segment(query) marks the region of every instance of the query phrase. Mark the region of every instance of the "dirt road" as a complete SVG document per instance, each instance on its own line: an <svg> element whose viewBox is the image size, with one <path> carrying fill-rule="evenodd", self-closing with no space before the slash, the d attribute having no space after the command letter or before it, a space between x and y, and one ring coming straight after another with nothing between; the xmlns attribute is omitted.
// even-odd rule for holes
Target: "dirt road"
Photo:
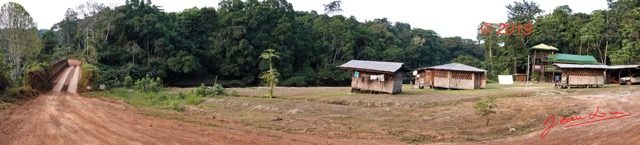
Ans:
<svg viewBox="0 0 640 145"><path fill-rule="evenodd" d="M9 111L0 112L0 144L98 144L125 144L129 145L142 144L263 144L382 144L382 142L341 139L330 139L301 135L296 135L264 129L253 128L240 125L230 125L224 128L188 123L182 123L178 121L153 118L134 113L136 109L125 104L109 102L94 98L85 98L69 92L59 90L63 87L55 86L58 90L41 96ZM73 75L72 81L73 85L77 84L78 75ZM65 76L71 74L71 69L67 69ZM72 89L76 86L68 86ZM392 141L387 143L396 144Z"/></svg>
<svg viewBox="0 0 640 145"><path fill-rule="evenodd" d="M107 102L93 98L84 98L68 92L59 92L44 95L19 107L10 115L1 115L0 120L0 144L124 144L390 144L398 143L394 141L385 142L339 139L316 138L311 136L297 135L263 129L258 129L237 125L230 128L223 128L206 126L169 120L159 119L132 113L134 109L124 104Z"/></svg>
<svg viewBox="0 0 640 145"><path fill-rule="evenodd" d="M16 109L11 115L4 115L0 119L0 144L361 144L366 142L343 140L335 140L321 139L308 136L290 134L268 130L247 128L240 126L231 129L207 126L153 118L131 113L135 109L123 104L106 102L92 98L85 98L66 92L60 92L41 96Z"/></svg>

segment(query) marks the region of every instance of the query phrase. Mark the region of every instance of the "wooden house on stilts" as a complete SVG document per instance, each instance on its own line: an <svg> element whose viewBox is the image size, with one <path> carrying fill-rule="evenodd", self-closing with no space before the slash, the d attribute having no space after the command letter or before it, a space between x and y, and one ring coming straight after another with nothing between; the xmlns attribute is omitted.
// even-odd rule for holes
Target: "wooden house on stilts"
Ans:
<svg viewBox="0 0 640 145"><path fill-rule="evenodd" d="M346 70L352 70L351 76L352 78L351 85L352 89L351 90L352 92L359 91L394 94L402 92L402 82L403 74L411 70L402 63L394 62L366 61L362 60L352 60L348 62L337 67Z"/></svg>
<svg viewBox="0 0 640 145"><path fill-rule="evenodd" d="M486 87L486 70L481 69L466 65L458 63L452 63L443 65L436 66L417 69L416 81L416 85L423 85L416 87L420 88L428 87L433 88L460 89L478 89Z"/></svg>
<svg viewBox="0 0 640 145"><path fill-rule="evenodd" d="M585 88L594 87L600 87L604 86L605 82L605 78L606 70L611 68L610 66L599 64L588 65L582 64L563 64L557 63L553 64L562 70L560 82L556 83L555 87L563 88L580 87L587 87Z"/></svg>

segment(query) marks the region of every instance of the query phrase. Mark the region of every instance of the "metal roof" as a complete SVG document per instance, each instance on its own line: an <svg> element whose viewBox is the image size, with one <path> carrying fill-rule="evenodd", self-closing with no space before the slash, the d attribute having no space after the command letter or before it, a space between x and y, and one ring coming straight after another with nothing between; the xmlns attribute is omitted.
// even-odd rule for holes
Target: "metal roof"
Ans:
<svg viewBox="0 0 640 145"><path fill-rule="evenodd" d="M600 64L593 56L589 55L579 55L567 54L559 53L555 55L550 55L547 57L549 62L572 63L573 64Z"/></svg>
<svg viewBox="0 0 640 145"><path fill-rule="evenodd" d="M530 49L535 50L546 50L559 51L559 49L555 47L544 44L540 44L535 46L534 46Z"/></svg>
<svg viewBox="0 0 640 145"><path fill-rule="evenodd" d="M569 64L555 63L554 65L561 68L582 68L599 69L610 69L610 67L606 65L598 64Z"/></svg>
<svg viewBox="0 0 640 145"><path fill-rule="evenodd" d="M377 71L394 73L401 69L403 69L403 71L407 71L411 70L402 63L396 62L388 62L376 61L356 60L352 60L348 62L337 67L344 69L351 70L370 70Z"/></svg>
<svg viewBox="0 0 640 145"><path fill-rule="evenodd" d="M431 69L448 70L463 71L480 72L486 72L486 70L485 70L470 66L458 63L449 63L451 64L447 64L430 67L422 68L418 70Z"/></svg>
<svg viewBox="0 0 640 145"><path fill-rule="evenodd" d="M613 66L609 66L609 69L625 69L636 68L640 68L640 65L615 65Z"/></svg>

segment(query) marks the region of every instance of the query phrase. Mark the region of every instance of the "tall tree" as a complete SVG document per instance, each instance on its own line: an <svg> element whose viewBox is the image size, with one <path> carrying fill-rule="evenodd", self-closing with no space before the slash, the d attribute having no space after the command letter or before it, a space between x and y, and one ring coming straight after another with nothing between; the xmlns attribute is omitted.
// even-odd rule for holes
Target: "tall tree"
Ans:
<svg viewBox="0 0 640 145"><path fill-rule="evenodd" d="M341 0L335 0L327 4L324 4L324 10L326 14L329 14L342 12L341 5Z"/></svg>
<svg viewBox="0 0 640 145"><path fill-rule="evenodd" d="M33 61L40 51L39 42L36 25L28 12L19 4L14 2L10 2L3 5L0 9L0 47L5 55L5 62L12 68L11 75L14 80L19 80L22 75L22 66L27 65L32 59Z"/></svg>

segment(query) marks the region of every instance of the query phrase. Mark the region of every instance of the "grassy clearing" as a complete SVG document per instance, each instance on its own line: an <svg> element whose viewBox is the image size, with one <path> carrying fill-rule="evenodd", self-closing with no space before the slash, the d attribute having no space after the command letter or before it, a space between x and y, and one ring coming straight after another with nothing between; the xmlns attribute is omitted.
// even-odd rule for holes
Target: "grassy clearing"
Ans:
<svg viewBox="0 0 640 145"><path fill-rule="evenodd" d="M596 89L575 89L567 90L553 89L553 85L546 84L524 85L507 85L489 84L486 89L474 90L463 90L413 89L405 85L402 93L394 95L380 94L349 94L349 87L317 87L301 88L279 87L275 91L277 98L264 98L264 88L231 88L226 91L237 92L239 97L195 97L188 94L193 88L169 89L154 93L145 93L118 88L107 91L91 93L97 96L107 96L104 98L120 99L132 105L177 110L174 106L188 106L197 110L192 113L177 113L181 114L192 114L192 116L177 115L173 113L150 113L150 116L206 125L226 127L219 120L231 121L248 126L297 134L310 134L330 138L394 138L407 143L457 142L468 141L483 141L523 135L543 129L542 123L549 115L569 116L582 113L590 108L584 105L589 103L567 96L571 95L585 95L606 92L618 92L639 88L637 87L613 86ZM484 118L477 115L473 106L474 102L488 96L497 96L497 113L489 115L491 119L489 126L485 125ZM217 122L206 118L216 118ZM517 131L510 131L513 127Z"/></svg>
<svg viewBox="0 0 640 145"><path fill-rule="evenodd" d="M206 97L198 95L194 93L188 93L178 92L178 93L167 91L169 90L164 89L159 92L143 92L141 91L123 88L114 88L109 90L96 92L87 93L82 95L89 97L100 97L110 99L116 99L121 100L128 104L136 106L142 106L155 108L160 109L170 109L181 112L181 111L185 111L185 105L197 105L203 102L207 98L219 98L222 96L210 96Z"/></svg>

